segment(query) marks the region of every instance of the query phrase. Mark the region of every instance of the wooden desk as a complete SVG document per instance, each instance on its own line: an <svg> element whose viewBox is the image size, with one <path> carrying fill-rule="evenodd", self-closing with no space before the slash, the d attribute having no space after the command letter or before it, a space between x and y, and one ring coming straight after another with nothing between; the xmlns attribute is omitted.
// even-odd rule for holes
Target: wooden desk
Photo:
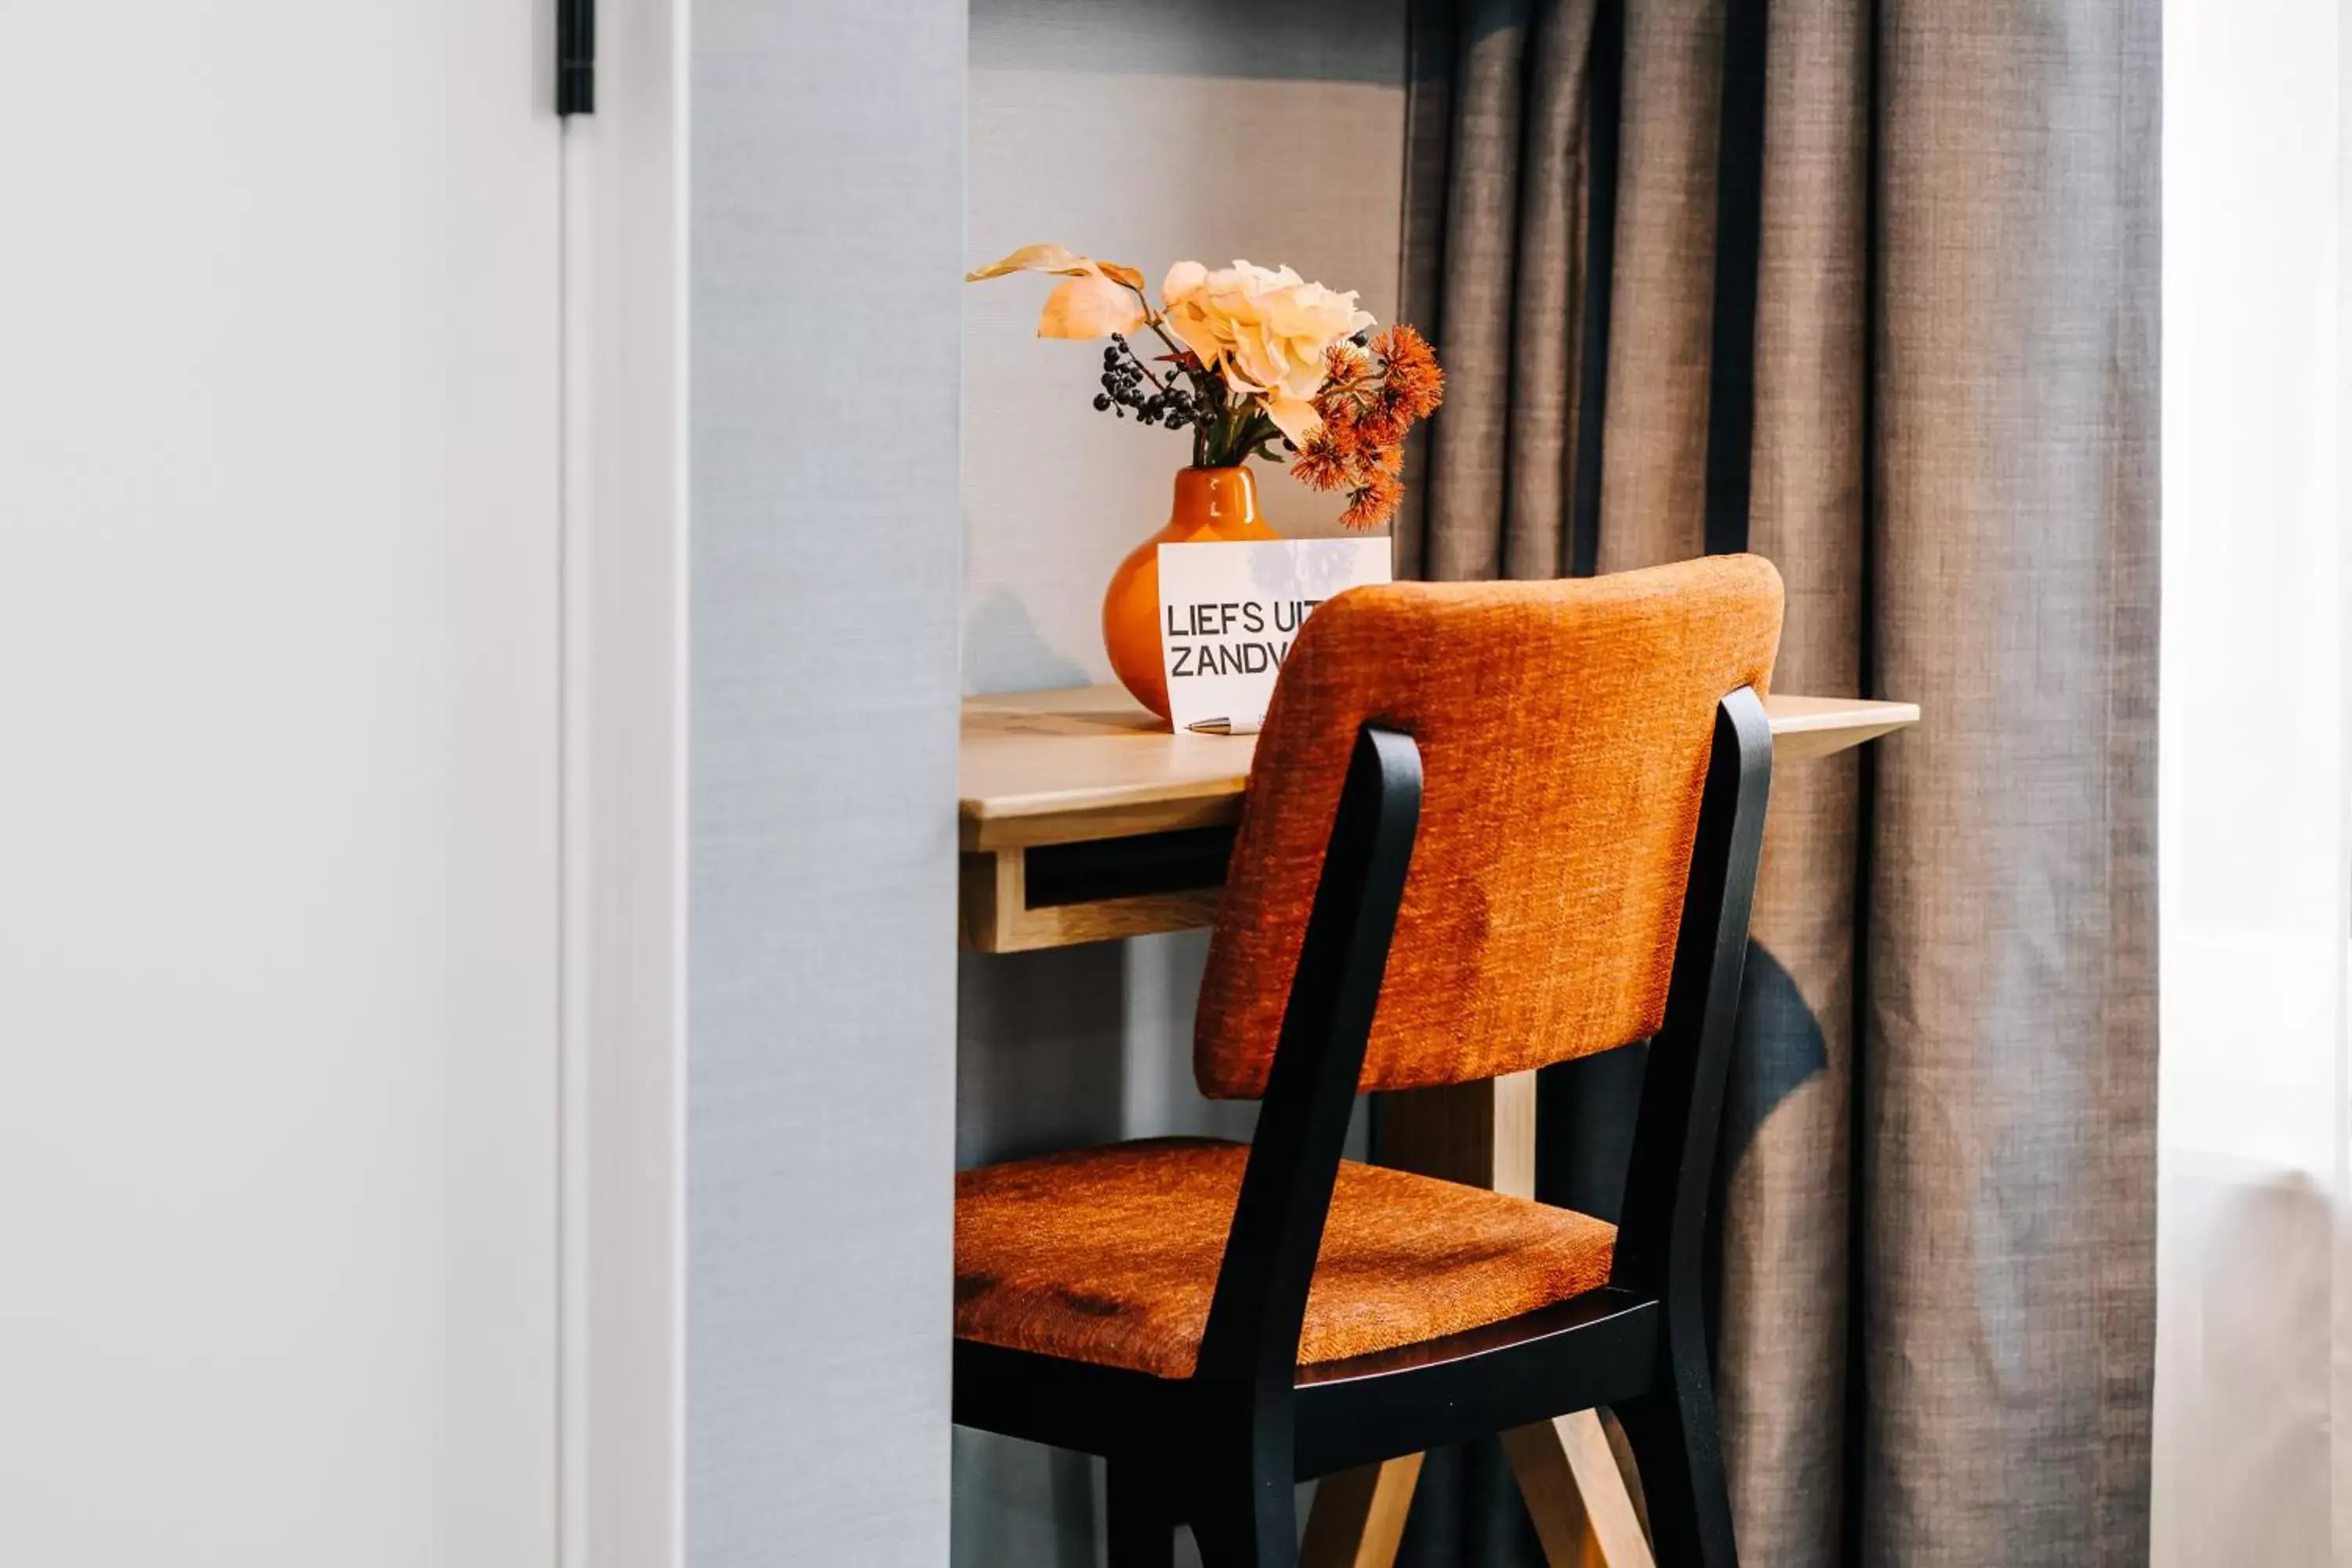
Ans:
<svg viewBox="0 0 2352 1568"><path fill-rule="evenodd" d="M1007 952L1199 927L1212 921L1255 743L1254 738L1172 734L1117 687L1092 687L973 699L964 701L960 769L962 945L981 952ZM1775 694L1767 700L1780 762L1830 754L1918 721L1914 704Z"/></svg>
<svg viewBox="0 0 2352 1568"><path fill-rule="evenodd" d="M1204 926L1213 920L1255 742L1252 739L1171 734L1118 688L1095 687L966 700L963 707L960 810L961 944L985 952L1014 952ZM1505 1435L1505 1446L1554 1568L1650 1568L1652 1557L1597 1415L1588 1411ZM1535 1173L1535 1079L1529 1074L1385 1097L1377 1158L1384 1164L1532 1197ZM1389 1568L1421 1466L1418 1455L1328 1478L1318 1487L1302 1552L1303 1568ZM1916 704L1774 694L1767 702L1779 763L1830 755L1919 721Z"/></svg>

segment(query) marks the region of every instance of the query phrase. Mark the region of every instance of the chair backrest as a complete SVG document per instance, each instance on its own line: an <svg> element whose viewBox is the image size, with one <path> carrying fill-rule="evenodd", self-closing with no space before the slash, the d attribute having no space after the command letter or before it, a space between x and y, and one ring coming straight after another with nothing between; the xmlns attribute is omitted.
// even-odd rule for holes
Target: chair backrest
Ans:
<svg viewBox="0 0 2352 1568"><path fill-rule="evenodd" d="M1212 1098L1263 1095L1345 776L1362 724L1372 721L1410 733L1420 749L1423 779L1419 828L1359 1087L1369 1091L1447 1084L1520 1071L1650 1037L1663 1016L1718 701L1741 686L1765 691L1778 642L1783 595L1778 572L1757 556L1724 556L1595 578L1514 584L1401 584L1351 590L1317 609L1288 654L1262 733L1202 990L1195 1040L1196 1079Z"/></svg>

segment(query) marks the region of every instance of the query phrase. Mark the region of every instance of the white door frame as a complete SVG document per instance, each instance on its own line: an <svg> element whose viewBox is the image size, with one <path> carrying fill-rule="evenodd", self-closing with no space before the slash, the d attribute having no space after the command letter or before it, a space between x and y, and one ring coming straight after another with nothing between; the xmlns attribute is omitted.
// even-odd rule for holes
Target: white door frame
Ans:
<svg viewBox="0 0 2352 1568"><path fill-rule="evenodd" d="M683 1563L684 954L686 645L686 0L600 0L596 112L567 121L564 141L564 324L562 1212L560 1476L562 1568L676 1568Z"/></svg>

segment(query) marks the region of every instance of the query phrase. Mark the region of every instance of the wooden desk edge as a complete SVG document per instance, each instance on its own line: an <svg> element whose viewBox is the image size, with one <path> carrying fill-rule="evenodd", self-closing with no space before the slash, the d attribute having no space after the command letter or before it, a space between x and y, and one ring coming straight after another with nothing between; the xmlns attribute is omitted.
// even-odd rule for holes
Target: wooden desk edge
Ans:
<svg viewBox="0 0 2352 1568"><path fill-rule="evenodd" d="M1238 821L1247 777L1241 773L1225 784L1181 784L1150 789L1122 788L985 799L964 798L960 802L959 847L967 851L1024 847L1226 825Z"/></svg>
<svg viewBox="0 0 2352 1568"><path fill-rule="evenodd" d="M965 852L1010 849L1227 825L1238 820L1246 778L1246 769L1228 775L1147 784L1125 784L960 799L959 845ZM1776 694L1769 701L1777 754L1784 761L1810 760L1857 746L1919 722L1922 713L1916 704L1872 700L1817 698ZM1017 700L970 699L967 706L998 713L1021 710Z"/></svg>

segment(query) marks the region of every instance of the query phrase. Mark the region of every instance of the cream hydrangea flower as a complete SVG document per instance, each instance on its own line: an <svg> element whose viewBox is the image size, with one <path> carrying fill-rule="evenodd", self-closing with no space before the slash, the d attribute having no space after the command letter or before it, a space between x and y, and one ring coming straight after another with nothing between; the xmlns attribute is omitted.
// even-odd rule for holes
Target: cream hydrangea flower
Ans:
<svg viewBox="0 0 2352 1568"><path fill-rule="evenodd" d="M1161 286L1162 307L1170 331L1238 392L1255 395L1277 427L1293 442L1303 443L1318 423L1310 400L1324 382L1326 350L1375 324L1375 318L1359 308L1357 292L1341 294L1304 279L1287 266L1273 270L1237 259L1231 267L1213 271L1197 262L1182 261L1171 268Z"/></svg>

